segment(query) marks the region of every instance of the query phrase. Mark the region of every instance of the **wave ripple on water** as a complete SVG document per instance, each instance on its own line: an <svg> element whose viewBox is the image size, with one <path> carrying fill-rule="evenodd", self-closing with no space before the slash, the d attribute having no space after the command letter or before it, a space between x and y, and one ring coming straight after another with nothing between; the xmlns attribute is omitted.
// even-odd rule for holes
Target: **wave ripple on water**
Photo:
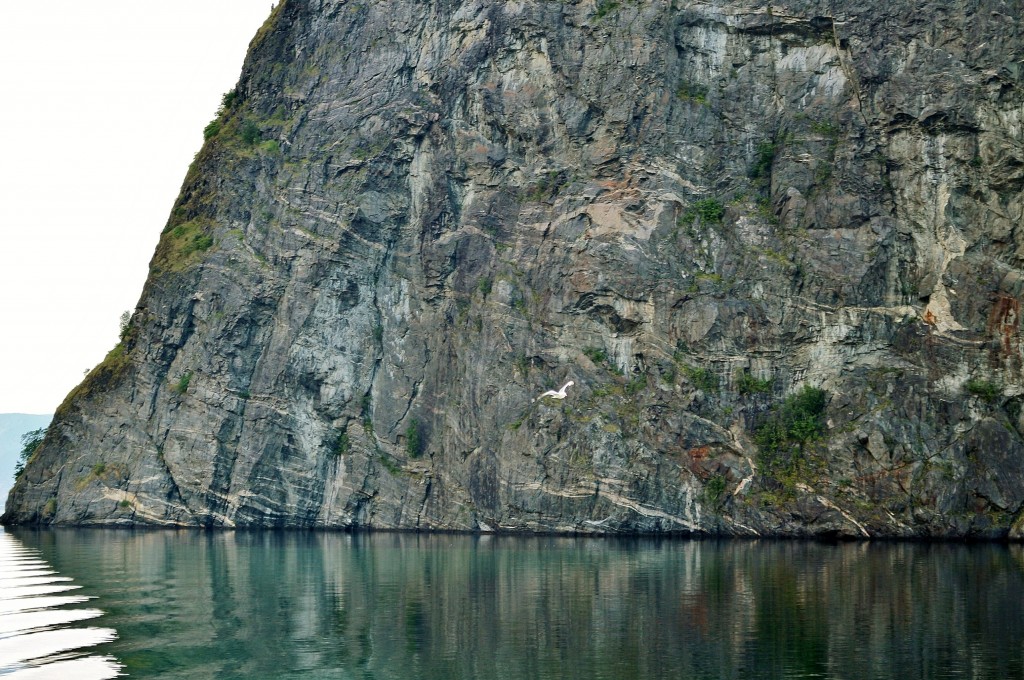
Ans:
<svg viewBox="0 0 1024 680"><path fill-rule="evenodd" d="M80 606L93 598L76 592L81 588L69 578L59 575L40 557L38 551L26 548L11 535L0 532L0 676L14 680L42 678L80 678L84 680L99 680L117 677L123 667L113 656L90 653L94 646L117 639L116 631L110 628L74 625L100 617L104 612L99 609Z"/></svg>

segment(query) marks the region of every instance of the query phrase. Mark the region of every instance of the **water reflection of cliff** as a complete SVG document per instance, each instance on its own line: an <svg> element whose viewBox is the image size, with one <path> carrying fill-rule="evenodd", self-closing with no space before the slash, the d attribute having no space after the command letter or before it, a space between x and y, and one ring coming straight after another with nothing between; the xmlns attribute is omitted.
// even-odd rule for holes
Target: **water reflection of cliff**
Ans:
<svg viewBox="0 0 1024 680"><path fill-rule="evenodd" d="M991 678L1024 677L1021 547L866 543L831 545L797 542L706 542L483 537L401 534L61 531L19 534L25 542L40 545L49 560L92 591L101 593L121 639L112 645L129 672L170 678L297 677L319 670L326 677L421 678L553 678L756 677Z"/></svg>

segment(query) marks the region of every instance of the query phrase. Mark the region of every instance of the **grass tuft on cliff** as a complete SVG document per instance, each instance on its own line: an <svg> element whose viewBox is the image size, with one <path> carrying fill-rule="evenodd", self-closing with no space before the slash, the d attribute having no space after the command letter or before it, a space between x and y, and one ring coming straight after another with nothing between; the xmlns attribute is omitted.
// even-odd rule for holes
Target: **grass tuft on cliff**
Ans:
<svg viewBox="0 0 1024 680"><path fill-rule="evenodd" d="M73 403L82 399L86 399L96 393L102 393L110 390L121 381L128 371L131 365L127 340L119 343L105 356L102 362L92 369L78 386L71 390L55 413L60 414Z"/></svg>
<svg viewBox="0 0 1024 680"><path fill-rule="evenodd" d="M165 232L158 246L153 265L163 271L180 271L201 259L199 255L211 249L215 244L215 240L209 232L212 227L197 219L193 219L174 226Z"/></svg>
<svg viewBox="0 0 1024 680"><path fill-rule="evenodd" d="M997 384L990 381L979 379L974 379L967 381L964 385L964 389L967 393L980 398L987 402L993 402L1002 394L1002 388Z"/></svg>

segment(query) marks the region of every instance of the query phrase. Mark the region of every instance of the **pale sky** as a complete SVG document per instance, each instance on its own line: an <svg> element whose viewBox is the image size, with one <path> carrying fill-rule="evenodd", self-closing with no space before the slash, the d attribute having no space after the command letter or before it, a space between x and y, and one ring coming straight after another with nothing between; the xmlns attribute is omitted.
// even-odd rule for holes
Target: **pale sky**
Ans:
<svg viewBox="0 0 1024 680"><path fill-rule="evenodd" d="M223 93L236 85L249 41L272 10L271 0L48 0L44 2L0 1L0 126L4 139L0 165L0 412L50 413L117 342L119 315L136 306L158 238L191 160L202 144L202 129L213 118Z"/></svg>

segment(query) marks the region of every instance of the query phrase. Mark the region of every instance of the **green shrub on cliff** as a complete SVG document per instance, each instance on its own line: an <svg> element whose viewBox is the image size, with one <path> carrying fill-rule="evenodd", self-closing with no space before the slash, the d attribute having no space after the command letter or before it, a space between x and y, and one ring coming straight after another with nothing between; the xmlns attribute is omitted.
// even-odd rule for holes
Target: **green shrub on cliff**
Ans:
<svg viewBox="0 0 1024 680"><path fill-rule="evenodd" d="M80 399L85 399L96 393L101 393L115 386L127 372L131 365L127 344L129 340L127 336L125 341L120 342L110 350L101 362L89 372L80 384L71 390L57 410L58 414L62 412L74 402ZM126 335L131 336L131 330L129 329Z"/></svg>
<svg viewBox="0 0 1024 680"><path fill-rule="evenodd" d="M14 478L18 479L23 473L26 465L44 439L46 432L46 428L40 428L21 435L22 449L20 453L14 469Z"/></svg>
<svg viewBox="0 0 1024 680"><path fill-rule="evenodd" d="M681 99L694 102L700 104L707 104L706 96L708 92L708 88L702 84L689 82L682 82L677 90L677 96Z"/></svg>
<svg viewBox="0 0 1024 680"><path fill-rule="evenodd" d="M239 136L245 145L251 146L260 140L261 136L259 127L251 121L247 120L242 123L239 129Z"/></svg>
<svg viewBox="0 0 1024 680"><path fill-rule="evenodd" d="M705 500L713 505L718 505L722 499L727 487L727 479L718 473L707 480L704 489Z"/></svg>
<svg viewBox="0 0 1024 680"><path fill-rule="evenodd" d="M177 394L181 395L185 394L188 390L192 376L192 372L187 372L182 374L177 382L172 388Z"/></svg>
<svg viewBox="0 0 1024 680"><path fill-rule="evenodd" d="M800 391L790 395L781 403L772 408L768 415L755 430L754 439L759 448L758 461L760 473L781 483L786 496L792 495L798 481L812 479L820 468L822 461L809 454L805 445L821 436L824 431L824 413L826 401L826 391L805 385Z"/></svg>
<svg viewBox="0 0 1024 680"><path fill-rule="evenodd" d="M238 100L238 95L235 89L223 94L221 106L217 110L215 118L204 128L203 133L204 140L208 140L218 135L223 128L223 122L228 112Z"/></svg>
<svg viewBox="0 0 1024 680"><path fill-rule="evenodd" d="M412 458L419 457L422 453L422 441L419 429L419 424L417 419L412 419L406 430L406 446L407 454Z"/></svg>
<svg viewBox="0 0 1024 680"><path fill-rule="evenodd" d="M681 225L690 224L699 218L702 223L709 224L720 223L724 217L725 207L720 200L712 198L697 200L687 209L680 220Z"/></svg>
<svg viewBox="0 0 1024 680"><path fill-rule="evenodd" d="M763 141L757 146L755 159L748 172L748 176L752 179L758 180L767 178L771 174L771 170L777 150L777 145L770 141Z"/></svg>
<svg viewBox="0 0 1024 680"><path fill-rule="evenodd" d="M121 344L131 337L132 333L132 327L131 323L132 319L132 311L126 310L119 316L119 339Z"/></svg>
<svg viewBox="0 0 1024 680"><path fill-rule="evenodd" d="M739 371L736 378L737 390L742 395L771 392L773 382L770 378L760 379L755 377L746 371Z"/></svg>
<svg viewBox="0 0 1024 680"><path fill-rule="evenodd" d="M601 19L617 10L620 6L619 2L612 0L602 0L598 5L595 14L595 19Z"/></svg>
<svg viewBox="0 0 1024 680"><path fill-rule="evenodd" d="M208 140L218 135L222 127L220 120L214 119L203 129L203 136L204 140Z"/></svg>
<svg viewBox="0 0 1024 680"><path fill-rule="evenodd" d="M180 271L192 263L201 259L196 254L205 252L214 246L215 242L213 237L209 232L213 227L208 221L197 219L192 219L167 228L157 248L154 264L157 269L172 271Z"/></svg>
<svg viewBox="0 0 1024 680"><path fill-rule="evenodd" d="M719 382L718 377L713 370L703 367L696 367L684 365L683 370L693 387L702 391L711 393L718 392L719 386Z"/></svg>
<svg viewBox="0 0 1024 680"><path fill-rule="evenodd" d="M826 401L826 394L824 390L805 385L800 391L790 395L779 405L772 409L767 419L756 428L754 439L763 454L771 454L779 452L789 451L796 447L801 449L806 442L819 437L824 428L824 412Z"/></svg>
<svg viewBox="0 0 1024 680"><path fill-rule="evenodd" d="M987 402L994 402L1002 392L1001 387L993 382L979 379L973 379L968 381L964 385L964 390L970 394L979 397Z"/></svg>
<svg viewBox="0 0 1024 680"><path fill-rule="evenodd" d="M351 445L347 431L342 431L336 440L333 449L334 454L340 457L345 455L349 452Z"/></svg>

